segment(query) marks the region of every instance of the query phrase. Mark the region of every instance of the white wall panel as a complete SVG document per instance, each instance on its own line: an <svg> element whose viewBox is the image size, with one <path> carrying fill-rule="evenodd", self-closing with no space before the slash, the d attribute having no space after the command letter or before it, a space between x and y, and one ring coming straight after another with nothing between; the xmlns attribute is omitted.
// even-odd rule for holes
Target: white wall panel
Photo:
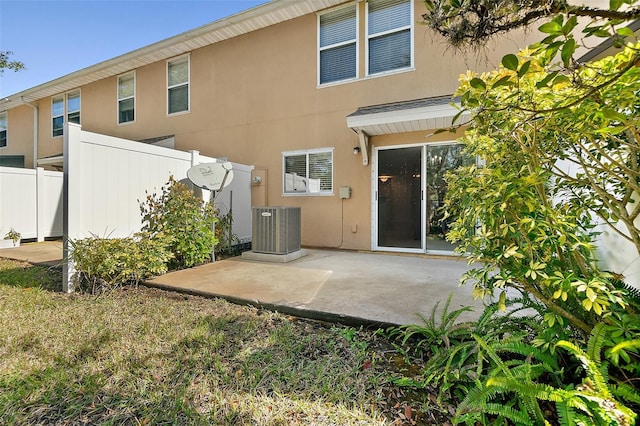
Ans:
<svg viewBox="0 0 640 426"><path fill-rule="evenodd" d="M0 167L0 239L12 228L19 232L23 239L35 239L42 240L46 237L62 237L62 172L48 172L41 168L36 170L4 167Z"/></svg>
<svg viewBox="0 0 640 426"><path fill-rule="evenodd" d="M12 228L21 233L23 238L36 238L37 234L36 215L36 170L0 167L0 238L3 238L6 233Z"/></svg>

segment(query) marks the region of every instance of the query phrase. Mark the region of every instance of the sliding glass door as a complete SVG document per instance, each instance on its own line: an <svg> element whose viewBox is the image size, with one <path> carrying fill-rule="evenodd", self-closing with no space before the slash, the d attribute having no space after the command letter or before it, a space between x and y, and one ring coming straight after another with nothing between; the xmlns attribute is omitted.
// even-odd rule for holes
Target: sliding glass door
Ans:
<svg viewBox="0 0 640 426"><path fill-rule="evenodd" d="M378 150L378 171L377 182L378 186L377 213L378 247L422 249L422 182L421 178L422 162L422 148L418 147Z"/></svg>
<svg viewBox="0 0 640 426"><path fill-rule="evenodd" d="M461 152L462 146L453 142L403 147L377 148L374 213L374 249L413 252L452 252L454 247L445 238L451 219L445 219L443 207L447 186L444 175L449 171L455 169L465 161Z"/></svg>

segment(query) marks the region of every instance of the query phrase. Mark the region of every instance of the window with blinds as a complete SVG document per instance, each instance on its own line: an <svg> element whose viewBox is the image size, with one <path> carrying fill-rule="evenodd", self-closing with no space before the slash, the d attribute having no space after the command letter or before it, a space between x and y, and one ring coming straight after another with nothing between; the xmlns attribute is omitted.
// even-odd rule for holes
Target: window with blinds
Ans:
<svg viewBox="0 0 640 426"><path fill-rule="evenodd" d="M333 193L333 149L318 149L320 150L300 151L283 153L283 168L284 172L283 181L284 194L316 195L329 194Z"/></svg>
<svg viewBox="0 0 640 426"><path fill-rule="evenodd" d="M319 84L357 78L357 35L356 4L324 14L319 16Z"/></svg>
<svg viewBox="0 0 640 426"><path fill-rule="evenodd" d="M118 77L118 124L128 123L134 121L135 117L135 73L130 73Z"/></svg>
<svg viewBox="0 0 640 426"><path fill-rule="evenodd" d="M367 74L370 75L405 68L412 67L412 4L410 0L368 0L367 27Z"/></svg>
<svg viewBox="0 0 640 426"><path fill-rule="evenodd" d="M411 0L366 0L366 7L359 6L360 2L319 15L318 22L318 81L320 85L329 83L353 80L359 77L379 74L411 68L413 64L413 5ZM359 55L365 53L366 72L362 74L358 69ZM359 11L366 11L366 26L359 25ZM366 40L364 47L358 42L359 39Z"/></svg>
<svg viewBox="0 0 640 426"><path fill-rule="evenodd" d="M168 113L171 114L187 111L189 110L189 57L184 57L170 62L168 62L167 76L168 84Z"/></svg>

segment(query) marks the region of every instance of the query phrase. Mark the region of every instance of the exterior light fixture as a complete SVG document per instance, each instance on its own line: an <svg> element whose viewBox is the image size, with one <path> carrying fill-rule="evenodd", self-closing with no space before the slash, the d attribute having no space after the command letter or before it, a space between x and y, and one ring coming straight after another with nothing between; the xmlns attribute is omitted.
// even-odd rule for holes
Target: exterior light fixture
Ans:
<svg viewBox="0 0 640 426"><path fill-rule="evenodd" d="M359 154L361 150L359 146L355 146L353 149L353 154L355 155Z"/></svg>

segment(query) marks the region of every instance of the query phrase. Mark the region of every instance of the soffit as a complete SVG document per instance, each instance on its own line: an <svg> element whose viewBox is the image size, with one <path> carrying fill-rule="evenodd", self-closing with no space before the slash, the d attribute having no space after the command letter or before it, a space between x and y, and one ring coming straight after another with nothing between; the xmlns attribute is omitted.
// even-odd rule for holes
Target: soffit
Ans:
<svg viewBox="0 0 640 426"><path fill-rule="evenodd" d="M152 63L168 59L194 50L215 43L325 9L345 2L345 0L274 0L268 3L211 23L125 54L99 63L51 81L20 92L0 100L0 111L7 110L27 102L33 102L43 98L74 89L99 80L121 74Z"/></svg>
<svg viewBox="0 0 640 426"><path fill-rule="evenodd" d="M451 127L454 116L460 111L454 105L459 105L459 100L448 96L426 98L358 108L355 112L347 116L347 126L357 132L363 132L370 136L422 131ZM469 118L467 112L462 119Z"/></svg>

